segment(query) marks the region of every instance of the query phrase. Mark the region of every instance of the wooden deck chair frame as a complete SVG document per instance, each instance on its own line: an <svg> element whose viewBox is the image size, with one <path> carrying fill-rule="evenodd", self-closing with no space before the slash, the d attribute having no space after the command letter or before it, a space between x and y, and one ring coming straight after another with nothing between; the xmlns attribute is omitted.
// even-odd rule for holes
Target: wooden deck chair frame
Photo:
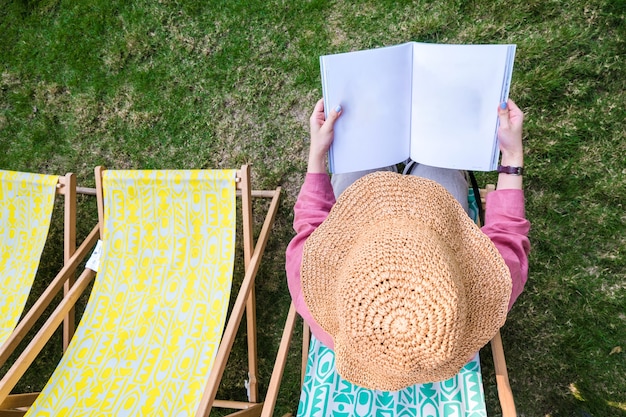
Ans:
<svg viewBox="0 0 626 417"><path fill-rule="evenodd" d="M292 302L288 313L275 363L261 417L271 417L275 407L292 337L298 315ZM499 330L490 343L493 357L497 388L503 417L517 417L511 386L509 381L501 335ZM308 325L303 321L301 377L301 385L305 376L310 340L310 330ZM480 190L481 204L485 209L486 195L495 189L494 185L490 184ZM292 416L289 412L282 417Z"/></svg>
<svg viewBox="0 0 626 417"><path fill-rule="evenodd" d="M76 236L77 194L95 195L95 189L82 187L78 187L75 174L68 173L58 179L56 194L63 197L64 213L64 235L63 239L64 251L64 266L55 277L29 310L25 313L13 331L11 335L0 348L0 367L6 362L53 301L63 288L65 296L69 291L75 279L75 273L79 265L86 257L97 241L100 232L97 224L78 248ZM7 415L18 415L24 412L15 412L4 410L18 408L32 403L38 394L33 392L26 394L17 394L9 396L5 402L0 402L0 416ZM63 334L63 349L65 350L73 334L75 326L75 313L73 308L66 313L62 319L64 325Z"/></svg>
<svg viewBox="0 0 626 417"><path fill-rule="evenodd" d="M261 260L278 207L281 187L267 191L252 191L250 184L250 166L244 165L237 172L237 193L242 198L242 213L244 260L245 274L224 330L213 368L208 380L196 416L208 416L213 407L227 408L241 410L232 414L234 416L260 416L263 403L259 400L257 375L256 320L254 294L254 284ZM0 416L8 416L23 415L36 398L37 394L8 395L41 351L43 347L73 308L76 302L95 276L93 271L85 269L72 286L64 298L17 360L0 382L0 411ZM245 310L247 315L249 382L249 402L216 400L216 394L238 329ZM95 169L99 224L76 251L71 260L86 252L88 243L92 248L99 236L99 228L103 223L102 166ZM255 245L253 237L252 197L272 198ZM70 271L70 265L66 265L64 271Z"/></svg>

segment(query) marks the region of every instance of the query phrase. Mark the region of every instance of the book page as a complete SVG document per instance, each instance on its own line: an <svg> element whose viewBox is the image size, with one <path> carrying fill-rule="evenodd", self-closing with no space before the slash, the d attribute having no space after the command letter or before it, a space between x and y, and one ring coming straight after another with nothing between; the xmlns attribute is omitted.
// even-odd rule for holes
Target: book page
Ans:
<svg viewBox="0 0 626 417"><path fill-rule="evenodd" d="M512 55L508 53L510 45L446 45L414 43L412 126L411 159L424 164L447 168L488 171L495 169L493 156L497 149L496 135L498 122L497 107L506 96L510 79L507 75L512 66Z"/></svg>
<svg viewBox="0 0 626 417"><path fill-rule="evenodd" d="M331 172L340 173L351 172L388 166L406 160L409 154L412 50L411 43L395 46L340 54L321 56L321 64L323 91L326 112L340 104L344 112L336 123L334 141L329 153L329 167Z"/></svg>

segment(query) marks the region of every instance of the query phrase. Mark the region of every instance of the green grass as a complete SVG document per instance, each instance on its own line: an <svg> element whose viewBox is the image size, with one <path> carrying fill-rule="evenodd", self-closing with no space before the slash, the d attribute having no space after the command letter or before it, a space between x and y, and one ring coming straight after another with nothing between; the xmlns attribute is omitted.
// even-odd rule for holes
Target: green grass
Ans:
<svg viewBox="0 0 626 417"><path fill-rule="evenodd" d="M531 271L527 288L510 314L503 336L518 412L525 416L579 416L582 410L596 417L626 415L626 212L626 103L625 24L626 3L622 0L573 0L569 2L529 0L352 1L204 0L120 1L0 0L0 169L56 173L75 172L81 186L93 186L93 169L97 164L112 168L184 168L235 167L243 163L253 164L253 183L257 189L282 185L285 191L276 226L258 282L261 382L265 389L289 301L284 272L284 249L291 236L292 207L304 175L309 113L321 94L318 55L396 44L411 40L448 43L517 43L517 50L511 95L525 111L527 214L532 223ZM24 390L39 389L58 359L58 347L51 346L18 388ZM296 343L284 382L277 415L297 405L298 364ZM499 413L489 357L485 355L485 388L491 416ZM58 268L59 229L55 226L41 266ZM228 373L221 394L243 397L243 373ZM95 219L93 203L84 198L80 214L80 234L84 236ZM244 348L238 343L232 362L240 365ZM483 174L481 181L494 181L493 174ZM51 279L43 270L37 282Z"/></svg>

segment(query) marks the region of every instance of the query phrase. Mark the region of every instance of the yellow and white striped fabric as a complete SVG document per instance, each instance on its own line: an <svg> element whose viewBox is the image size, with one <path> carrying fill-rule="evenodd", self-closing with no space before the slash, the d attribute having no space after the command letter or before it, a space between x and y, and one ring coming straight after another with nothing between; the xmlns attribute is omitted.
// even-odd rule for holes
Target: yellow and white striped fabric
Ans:
<svg viewBox="0 0 626 417"><path fill-rule="evenodd" d="M86 310L69 347L50 380L27 415L48 416L191 416L195 414L221 338L228 306L233 271L236 216L236 171L197 171L104 171L103 182L105 208L102 256L97 277Z"/></svg>
<svg viewBox="0 0 626 417"><path fill-rule="evenodd" d="M32 286L48 234L54 202L58 177L56 176L0 170L0 346L4 343L13 331L22 313Z"/></svg>

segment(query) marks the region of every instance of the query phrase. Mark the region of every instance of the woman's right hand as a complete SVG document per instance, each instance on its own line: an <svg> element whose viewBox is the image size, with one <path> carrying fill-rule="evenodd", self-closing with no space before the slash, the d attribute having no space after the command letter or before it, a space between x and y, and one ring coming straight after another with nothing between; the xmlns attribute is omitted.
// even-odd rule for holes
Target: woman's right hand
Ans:
<svg viewBox="0 0 626 417"><path fill-rule="evenodd" d="M524 114L514 102L510 99L506 102L499 106L498 111L499 120L498 137L500 149L502 156L501 164L508 166L523 166L523 156L522 129Z"/></svg>
<svg viewBox="0 0 626 417"><path fill-rule="evenodd" d="M499 122L498 135L501 157L500 164L504 166L519 167L523 167L524 163L524 157L522 139L522 127L524 116L523 112L519 108L510 98L507 102L502 104L498 109ZM522 175L513 175L502 173L498 175L497 189L522 189Z"/></svg>

